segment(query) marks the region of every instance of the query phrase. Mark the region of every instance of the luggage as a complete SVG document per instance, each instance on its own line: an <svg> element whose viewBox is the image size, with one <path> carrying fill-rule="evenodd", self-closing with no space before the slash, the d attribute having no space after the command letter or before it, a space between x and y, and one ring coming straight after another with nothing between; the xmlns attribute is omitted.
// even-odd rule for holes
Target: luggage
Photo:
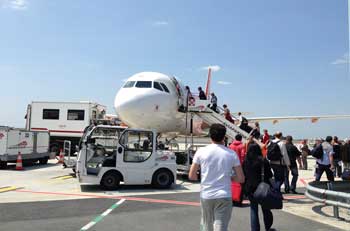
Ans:
<svg viewBox="0 0 350 231"><path fill-rule="evenodd" d="M253 198L265 209L282 209L283 207L283 197L281 192L275 189L270 185L265 182L264 181L264 164L263 162L261 169L261 177L262 181L261 182L258 186L253 195Z"/></svg>
<svg viewBox="0 0 350 231"><path fill-rule="evenodd" d="M346 181L350 181L350 169L347 168L343 170L342 176L342 180Z"/></svg>
<svg viewBox="0 0 350 231"><path fill-rule="evenodd" d="M277 161L281 160L283 156L282 157L282 153L278 143L280 142L270 142L270 143L267 148L267 156L268 160L273 161Z"/></svg>
<svg viewBox="0 0 350 231"><path fill-rule="evenodd" d="M242 187L240 183L235 182L231 182L231 186L232 198L233 205L240 206L242 205L243 197L242 191Z"/></svg>
<svg viewBox="0 0 350 231"><path fill-rule="evenodd" d="M322 144L320 144L315 147L315 148L311 150L311 154L314 158L318 159L322 159L323 155L323 149Z"/></svg>

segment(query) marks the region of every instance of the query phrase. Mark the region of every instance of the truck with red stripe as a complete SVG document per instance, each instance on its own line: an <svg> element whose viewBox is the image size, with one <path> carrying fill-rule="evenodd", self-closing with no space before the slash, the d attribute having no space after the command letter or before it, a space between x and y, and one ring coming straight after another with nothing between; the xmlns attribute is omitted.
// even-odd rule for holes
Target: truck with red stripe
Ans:
<svg viewBox="0 0 350 231"><path fill-rule="evenodd" d="M49 157L49 133L46 131L29 131L22 129L15 128L4 126L0 126L0 169L6 168L8 163L15 163L18 158L18 154L21 153L21 157L24 162L35 162L39 161L40 164L47 164Z"/></svg>
<svg viewBox="0 0 350 231"><path fill-rule="evenodd" d="M26 129L29 131L48 131L50 135L50 151L59 154L60 149L62 149L65 140L71 141L71 147L75 147L79 142L86 128L96 121L104 119L106 112L106 106L96 103L87 101L73 102L63 102L41 101L33 101L27 106L26 123Z"/></svg>

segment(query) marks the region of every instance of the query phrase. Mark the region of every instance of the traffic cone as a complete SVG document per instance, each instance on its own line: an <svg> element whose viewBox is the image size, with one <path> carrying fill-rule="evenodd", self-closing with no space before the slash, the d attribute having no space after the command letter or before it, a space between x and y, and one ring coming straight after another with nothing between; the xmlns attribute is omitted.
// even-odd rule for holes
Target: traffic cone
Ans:
<svg viewBox="0 0 350 231"><path fill-rule="evenodd" d="M24 170L22 160L21 152L18 152L18 154L16 162L16 168L14 169L19 170Z"/></svg>
<svg viewBox="0 0 350 231"><path fill-rule="evenodd" d="M57 164L63 164L64 162L64 154L62 149L60 149L59 162L58 160Z"/></svg>

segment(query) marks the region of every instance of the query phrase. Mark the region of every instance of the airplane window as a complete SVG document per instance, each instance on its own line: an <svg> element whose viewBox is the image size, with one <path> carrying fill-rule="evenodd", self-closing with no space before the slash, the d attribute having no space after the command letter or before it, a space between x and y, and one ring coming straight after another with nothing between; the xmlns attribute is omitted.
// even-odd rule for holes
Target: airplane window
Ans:
<svg viewBox="0 0 350 231"><path fill-rule="evenodd" d="M126 82L126 83L123 88L132 88L134 86L135 82L136 81L130 81Z"/></svg>
<svg viewBox="0 0 350 231"><path fill-rule="evenodd" d="M152 82L150 81L139 81L136 83L136 87L139 88L152 88Z"/></svg>
<svg viewBox="0 0 350 231"><path fill-rule="evenodd" d="M159 82L154 82L154 88L159 90L162 91L163 91L163 90Z"/></svg>
<svg viewBox="0 0 350 231"><path fill-rule="evenodd" d="M169 89L167 87L164 83L160 83L164 90L169 93Z"/></svg>

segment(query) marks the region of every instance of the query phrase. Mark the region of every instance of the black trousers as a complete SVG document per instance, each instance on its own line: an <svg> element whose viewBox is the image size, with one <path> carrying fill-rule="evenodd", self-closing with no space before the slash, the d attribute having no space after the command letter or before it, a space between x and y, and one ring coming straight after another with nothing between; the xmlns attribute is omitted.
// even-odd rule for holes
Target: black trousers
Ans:
<svg viewBox="0 0 350 231"><path fill-rule="evenodd" d="M323 172L326 172L327 177L328 181L334 181L334 175L331 169L330 170L330 165L328 165L316 164L318 165L316 169L316 181L320 181L320 180L322 176Z"/></svg>

